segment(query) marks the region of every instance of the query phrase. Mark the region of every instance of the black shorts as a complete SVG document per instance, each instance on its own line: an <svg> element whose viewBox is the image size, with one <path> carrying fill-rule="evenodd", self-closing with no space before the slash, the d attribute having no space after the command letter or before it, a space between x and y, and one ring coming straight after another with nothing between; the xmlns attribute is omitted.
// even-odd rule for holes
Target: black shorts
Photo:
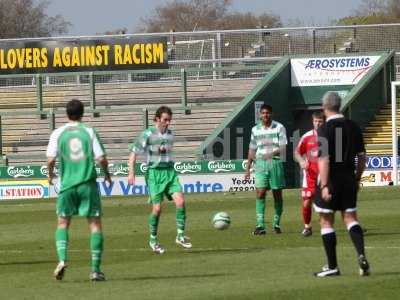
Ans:
<svg viewBox="0 0 400 300"><path fill-rule="evenodd" d="M332 213L336 211L354 212L357 208L357 182L353 174L338 174L334 176L338 179L331 181L328 185L329 190L333 198L328 202L324 201L321 196L321 191L318 184L314 204L314 208L316 212L323 213Z"/></svg>

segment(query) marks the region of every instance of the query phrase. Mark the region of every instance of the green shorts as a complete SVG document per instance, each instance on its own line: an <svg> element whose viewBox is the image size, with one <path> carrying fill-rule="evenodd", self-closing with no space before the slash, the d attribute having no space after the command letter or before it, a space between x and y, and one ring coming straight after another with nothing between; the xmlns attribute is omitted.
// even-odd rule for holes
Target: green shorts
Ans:
<svg viewBox="0 0 400 300"><path fill-rule="evenodd" d="M259 160L261 159L256 160L255 169L255 187L259 189L275 190L285 188L285 177L284 173L283 164L280 158L274 158L270 160Z"/></svg>
<svg viewBox="0 0 400 300"><path fill-rule="evenodd" d="M75 215L86 217L101 217L101 203L99 191L97 185L96 180L92 180L70 188L62 192L58 196L56 205L57 213L58 217L69 217Z"/></svg>
<svg viewBox="0 0 400 300"><path fill-rule="evenodd" d="M172 200L172 194L178 192L182 192L182 188L179 181L177 174L174 168L149 168L146 174L145 178L149 193L149 202L153 204L158 204L162 202L164 194L167 196L168 200Z"/></svg>

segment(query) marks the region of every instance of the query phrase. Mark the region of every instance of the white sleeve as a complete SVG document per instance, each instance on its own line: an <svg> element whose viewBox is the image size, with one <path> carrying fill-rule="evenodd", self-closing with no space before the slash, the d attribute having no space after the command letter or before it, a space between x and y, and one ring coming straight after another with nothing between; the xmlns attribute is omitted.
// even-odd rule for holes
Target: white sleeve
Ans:
<svg viewBox="0 0 400 300"><path fill-rule="evenodd" d="M251 131L250 143L249 144L249 149L253 150L257 150L257 143L255 139L254 133L253 132L253 128Z"/></svg>
<svg viewBox="0 0 400 300"><path fill-rule="evenodd" d="M94 130L91 132L93 133L92 144L94 156L95 159L99 159L100 157L105 155L105 152L103 147L100 141L98 136Z"/></svg>
<svg viewBox="0 0 400 300"><path fill-rule="evenodd" d="M287 141L286 130L284 126L282 125L279 131L279 145L282 146L287 145L288 142Z"/></svg>
<svg viewBox="0 0 400 300"><path fill-rule="evenodd" d="M50 157L52 158L56 157L58 152L58 133L55 129L50 136L49 142L47 148L46 155L49 159Z"/></svg>

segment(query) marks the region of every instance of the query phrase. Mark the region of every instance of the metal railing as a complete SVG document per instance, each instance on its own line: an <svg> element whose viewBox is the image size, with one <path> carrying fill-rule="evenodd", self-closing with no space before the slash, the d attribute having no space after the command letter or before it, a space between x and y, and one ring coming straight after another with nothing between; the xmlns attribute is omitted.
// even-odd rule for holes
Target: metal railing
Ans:
<svg viewBox="0 0 400 300"><path fill-rule="evenodd" d="M201 68L212 68L231 65L255 63L262 63L269 59L277 58L287 55L303 55L385 51L393 50L400 53L400 24L362 25L345 26L270 28L238 30L178 32L129 34L123 36L139 36L144 37L157 36L168 37L168 54L170 70L192 67ZM97 78L104 81L122 82L158 80L158 78L146 73L132 73L108 74L104 73L103 79ZM71 83L85 84L89 80L87 75L68 76L64 78L57 76L49 75L43 78L45 85ZM20 77L10 76L0 78L0 86L27 85L35 85L35 76L24 75ZM48 40L97 39L103 36L78 36L76 37L67 37L22 39L0 40L0 41ZM400 55L396 55L395 65L400 65Z"/></svg>
<svg viewBox="0 0 400 300"><path fill-rule="evenodd" d="M33 79L33 85L25 86L10 86L0 88L0 94L2 98L1 108L9 107L11 109L18 107L18 103L11 102L16 99L20 102L19 107L34 109L45 117L47 111L65 105L66 101L72 97L82 99L93 111L99 106L119 105L123 102L135 105L138 101L137 97L142 97L141 93L151 93L151 88L160 92L157 97L161 97L169 92L173 94L167 97L180 96L180 103L183 108L188 107L189 99L188 93L195 86L208 85L212 86L214 81L222 80L251 79L258 79L264 77L275 63L270 59L254 59L244 63L229 62L222 60L217 62L223 66L214 65L210 60L210 67L199 68L194 66L197 62L187 64L188 68L161 70L121 71L109 72L69 73L47 75L37 74ZM25 80L25 75L14 75L15 80L21 79ZM5 78L10 79L5 75L0 75L0 81ZM228 93L230 87L224 87ZM156 80L158 86L153 86Z"/></svg>

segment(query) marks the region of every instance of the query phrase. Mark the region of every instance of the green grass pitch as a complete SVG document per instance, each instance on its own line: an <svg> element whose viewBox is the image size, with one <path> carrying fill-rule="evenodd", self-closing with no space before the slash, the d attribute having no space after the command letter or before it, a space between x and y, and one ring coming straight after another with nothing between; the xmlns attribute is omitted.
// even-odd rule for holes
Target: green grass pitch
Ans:
<svg viewBox="0 0 400 300"><path fill-rule="evenodd" d="M315 213L313 217L314 236L304 239L300 234L302 227L299 194L298 190L284 190L284 214L282 220L283 235L275 235L269 230L266 236L255 237L250 234L255 222L255 202L253 193L221 194L197 194L187 195L187 233L193 243L193 250L186 251L175 245L175 211L172 203L165 203L160 223L159 238L168 251L163 255L155 255L149 249L147 242L148 232L147 227L148 205L143 197L113 198L103 199L104 215L105 251L103 259L103 269L107 278L106 282L93 283L88 280L90 252L86 219L74 218L70 232L69 265L63 282L56 282L51 276L56 263L54 232L56 224L54 200L30 200L14 202L10 201L0 203L0 294L3 299L222 299L399 299L400 289L400 195L398 187L382 188L365 188L360 192L359 211L361 222L367 229L366 236L367 256L370 260L372 275L364 278L359 276L355 252L347 233L337 214L338 250L338 260L343 275L335 278L314 278L311 273L318 270L325 263L325 259ZM211 227L212 214L219 211L228 211L233 222L227 231L217 231ZM270 195L267 196L267 221L270 228L273 210Z"/></svg>

